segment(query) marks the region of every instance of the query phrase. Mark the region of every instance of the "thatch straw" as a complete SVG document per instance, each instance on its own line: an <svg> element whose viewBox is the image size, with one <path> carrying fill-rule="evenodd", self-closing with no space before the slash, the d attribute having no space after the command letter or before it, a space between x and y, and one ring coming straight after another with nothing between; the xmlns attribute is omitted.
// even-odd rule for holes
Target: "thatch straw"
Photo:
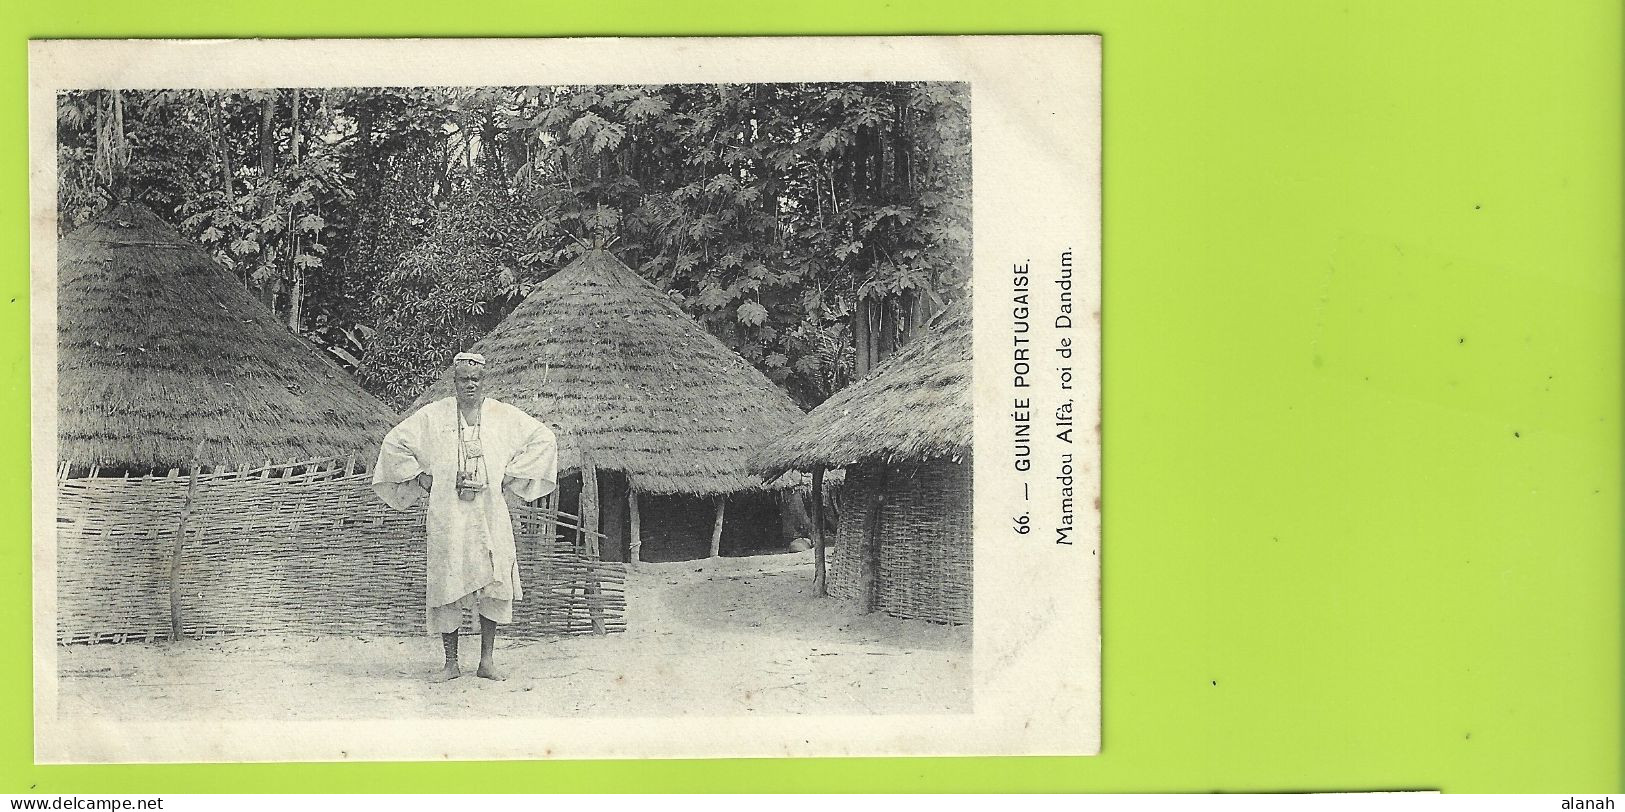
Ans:
<svg viewBox="0 0 1625 812"><path fill-rule="evenodd" d="M483 377L487 394L521 408L552 425L560 443L560 472L579 468L581 450L589 450L596 468L619 470L643 493L709 495L763 488L762 481L749 473L745 461L763 442L805 418L799 407L764 375L694 321L677 304L605 250L595 248L537 286L508 318L471 349L488 358ZM412 408L452 394L448 372L426 391Z"/></svg>
<svg viewBox="0 0 1625 812"><path fill-rule="evenodd" d="M803 422L771 443L752 459L753 469L771 478L790 470L808 470L818 466L834 468L872 459L891 463L968 455L973 435L972 376L972 329L968 302L960 302L942 314L927 333L908 343L859 382L847 387L813 410Z"/></svg>
<svg viewBox="0 0 1625 812"><path fill-rule="evenodd" d="M388 409L313 346L290 332L209 256L143 206L123 202L63 238L58 244L58 379L59 459L75 466L98 466L140 472L188 466L199 440L208 440L200 460L207 465L232 467L315 457L356 455L367 462L393 419Z"/></svg>

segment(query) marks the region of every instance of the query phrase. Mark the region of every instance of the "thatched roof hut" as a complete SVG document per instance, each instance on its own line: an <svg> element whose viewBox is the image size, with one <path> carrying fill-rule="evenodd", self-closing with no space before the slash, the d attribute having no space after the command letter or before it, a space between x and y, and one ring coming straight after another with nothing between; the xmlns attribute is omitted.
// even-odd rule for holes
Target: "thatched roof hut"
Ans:
<svg viewBox="0 0 1625 812"><path fill-rule="evenodd" d="M927 332L905 345L862 380L834 394L794 428L780 436L753 459L757 471L774 477L790 470L808 470L816 467L839 468L867 460L895 463L965 456L972 447L972 331L968 303L963 302L943 312Z"/></svg>
<svg viewBox="0 0 1625 812"><path fill-rule="evenodd" d="M604 249L593 249L538 285L509 317L470 349L488 358L483 377L487 392L552 424L559 435L561 473L579 468L582 450L589 450L595 467L624 472L633 487L645 494L716 495L763 488L763 482L748 471L747 458L764 442L804 418L804 413L784 391L687 315L675 302ZM413 409L452 394L449 371L417 399Z"/></svg>
<svg viewBox="0 0 1625 812"><path fill-rule="evenodd" d="M959 625L972 621L973 473L972 329L968 302L962 302L940 315L929 331L905 345L864 379L823 402L798 426L769 445L752 461L758 471L773 477L795 469L843 468L845 473L842 515L826 582L829 592L897 616Z"/></svg>
<svg viewBox="0 0 1625 812"><path fill-rule="evenodd" d="M602 248L590 250L544 281L493 331L469 349L488 358L483 377L487 393L549 422L558 437L560 476L581 472L584 493L603 507L603 529L609 540L605 556L638 558L643 536L658 545L654 557L689 557L709 546L711 554L759 541L778 514L776 499L748 468L748 457L767 441L806 417L785 392L685 313L675 301ZM449 371L417 399L413 409L452 394ZM731 536L724 539L723 508L732 517ZM697 505L695 497L716 497L714 506ZM567 501L576 484L560 485ZM638 496L650 515L640 521ZM583 515L598 511L583 504ZM584 451L592 465L583 468Z"/></svg>
<svg viewBox="0 0 1625 812"><path fill-rule="evenodd" d="M314 347L291 332L208 255L142 205L121 202L58 242L57 317L58 459L75 467L97 466L137 473L187 466L199 441L208 439L200 461L221 468L353 455L366 465L394 419L390 411Z"/></svg>

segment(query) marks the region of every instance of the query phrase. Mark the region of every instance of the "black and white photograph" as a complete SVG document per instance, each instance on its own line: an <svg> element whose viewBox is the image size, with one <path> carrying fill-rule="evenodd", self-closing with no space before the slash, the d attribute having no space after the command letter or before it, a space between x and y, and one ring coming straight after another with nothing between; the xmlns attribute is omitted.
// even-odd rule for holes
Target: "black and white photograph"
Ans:
<svg viewBox="0 0 1625 812"><path fill-rule="evenodd" d="M35 368L35 453L38 757L61 762L1082 753L1098 750L1099 347L1098 41L1045 37L923 40L651 41L457 42L38 43L34 52L35 278ZM999 72L997 53L1021 39L1080 71L1051 87ZM772 55L809 55L793 72ZM1095 96L1047 98L1079 85Z"/></svg>

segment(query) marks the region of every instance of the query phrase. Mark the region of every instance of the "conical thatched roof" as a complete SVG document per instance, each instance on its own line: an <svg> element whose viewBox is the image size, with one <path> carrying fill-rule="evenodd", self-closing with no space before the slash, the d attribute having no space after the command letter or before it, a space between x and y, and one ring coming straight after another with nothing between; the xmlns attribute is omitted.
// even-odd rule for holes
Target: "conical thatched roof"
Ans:
<svg viewBox="0 0 1625 812"><path fill-rule="evenodd" d="M483 377L487 394L521 408L553 426L559 438L561 472L579 468L582 449L590 451L595 467L625 472L633 487L644 493L711 495L763 487L745 466L750 453L806 416L787 394L691 318L676 303L605 250L595 248L543 282L498 327L470 349L488 358ZM418 399L413 408L453 394L448 371Z"/></svg>
<svg viewBox="0 0 1625 812"><path fill-rule="evenodd" d="M813 410L806 420L768 445L753 460L754 469L768 476L777 476L788 470L806 470L818 466L837 468L868 459L900 462L969 454L973 436L972 367L972 330L968 302L961 302L943 313L927 332L904 346L860 381L844 389Z"/></svg>
<svg viewBox="0 0 1625 812"><path fill-rule="evenodd" d="M207 439L200 461L213 466L257 465L354 454L366 464L394 419L389 410L307 342L291 333L208 255L143 206L123 202L59 240L57 294L59 459L77 466L96 465L140 471L188 466L198 441Z"/></svg>

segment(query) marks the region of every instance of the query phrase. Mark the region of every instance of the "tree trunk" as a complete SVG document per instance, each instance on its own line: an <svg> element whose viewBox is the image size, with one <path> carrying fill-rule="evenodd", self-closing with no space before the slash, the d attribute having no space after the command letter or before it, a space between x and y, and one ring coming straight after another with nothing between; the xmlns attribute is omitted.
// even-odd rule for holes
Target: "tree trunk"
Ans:
<svg viewBox="0 0 1625 812"><path fill-rule="evenodd" d="M912 189L908 181L908 157L909 147L907 137L906 117L909 111L906 102L907 86L898 86L894 101L894 118L891 143L892 153L892 182L904 189Z"/></svg>
<svg viewBox="0 0 1625 812"><path fill-rule="evenodd" d="M213 113L225 201L228 210L235 214L234 168L232 162L231 148L225 118L226 95L222 95L221 99L213 108ZM246 271L238 275L244 286L248 287L248 276Z"/></svg>
<svg viewBox="0 0 1625 812"><path fill-rule="evenodd" d="M862 380L878 362L876 355L876 322L874 318L874 297L864 297L859 300L858 305L853 312L853 331L855 355L853 380Z"/></svg>
<svg viewBox="0 0 1625 812"><path fill-rule="evenodd" d="M224 117L225 96L215 108L215 119L222 172L224 196L229 208L235 208L234 170L227 128Z"/></svg>
<svg viewBox="0 0 1625 812"><path fill-rule="evenodd" d="M879 132L874 125L866 125L859 128L858 137L859 170L858 175L859 188L855 190L854 197L868 203L877 202L882 181L882 175Z"/></svg>
<svg viewBox="0 0 1625 812"><path fill-rule="evenodd" d="M876 303L880 311L880 331L876 357L876 364L884 361L894 353L898 346L898 328L896 316L897 309L889 298L875 298Z"/></svg>
<svg viewBox="0 0 1625 812"><path fill-rule="evenodd" d="M854 379L860 379L891 355L899 345L897 338L898 327L895 307L889 299L876 295L869 295L860 300L853 316L853 332L855 344L855 360Z"/></svg>
<svg viewBox="0 0 1625 812"><path fill-rule="evenodd" d="M911 341L918 329L916 318L917 314L915 304L919 296L919 291L915 289L910 289L901 292L898 296L899 322L899 347Z"/></svg>
<svg viewBox="0 0 1625 812"><path fill-rule="evenodd" d="M125 133L123 104L121 91L116 89L107 91L105 108L98 102L95 167L115 202L121 202L131 198L133 191L130 187L128 175L129 151Z"/></svg>
<svg viewBox="0 0 1625 812"><path fill-rule="evenodd" d="M112 170L113 185L120 199L132 199L134 192L128 172L130 154L126 137L124 119L124 111L121 92L114 89L112 100L114 135L114 144Z"/></svg>
<svg viewBox="0 0 1625 812"><path fill-rule="evenodd" d="M273 90L262 102L262 112L259 132L260 140L260 171L262 188L270 183L275 171L275 121L278 92ZM266 280L260 291L262 300L272 312L276 312L280 278L274 275L270 279ZM262 197L259 211L262 217L270 214L273 207L270 197Z"/></svg>
<svg viewBox="0 0 1625 812"><path fill-rule="evenodd" d="M262 113L259 132L260 138L260 167L263 180L269 180L274 171L275 161L275 153L274 134L277 92L272 90L270 95L262 101Z"/></svg>
<svg viewBox="0 0 1625 812"><path fill-rule="evenodd" d="M931 320L941 311L936 301L926 290L915 290L911 304L913 327L913 333L906 340L913 340L928 330Z"/></svg>
<svg viewBox="0 0 1625 812"><path fill-rule="evenodd" d="M902 293L899 303L902 321L901 334L897 344L898 349L917 338L928 330L931 319L935 316L937 310L934 300L926 291L919 289L912 289Z"/></svg>
<svg viewBox="0 0 1625 812"><path fill-rule="evenodd" d="M304 293L304 275L297 261L299 254L299 238L296 226L296 214L291 205L288 214L289 262L289 277L291 281L289 300L288 326L296 335L302 331L302 300ZM290 139L291 147L291 164L297 166L300 159L300 119L301 91L295 87L292 91Z"/></svg>

